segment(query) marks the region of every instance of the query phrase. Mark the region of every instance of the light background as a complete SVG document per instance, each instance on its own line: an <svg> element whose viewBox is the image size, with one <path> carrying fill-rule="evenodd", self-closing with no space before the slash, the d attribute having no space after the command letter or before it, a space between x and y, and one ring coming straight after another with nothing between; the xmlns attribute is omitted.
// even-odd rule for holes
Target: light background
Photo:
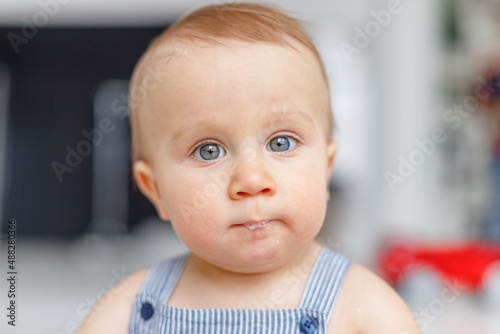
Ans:
<svg viewBox="0 0 500 334"><path fill-rule="evenodd" d="M444 121L443 114L456 103L461 103L469 91L460 91L464 86L477 84L477 76L481 75L481 56L500 45L499 1L466 1L400 0L400 13L393 14L388 24L372 37L368 45L348 59L340 50L344 42L355 46L356 28L366 29L375 19L372 13L387 9L390 1L367 0L345 1L282 1L269 2L287 10L311 24L309 30L325 62L330 80L339 148L332 184L337 189L331 201L326 222L320 238L351 258L375 270L378 251L388 237L407 237L429 241L469 240L484 237L484 221L492 195L490 170L489 139L480 116L471 115L455 131ZM19 326L15 329L5 326L5 318L0 324L1 333L70 333L72 325L83 320L83 310L97 298L119 272L130 273L163 257L182 252L185 248L175 237L169 227L151 219L134 235L111 238L92 235L75 241L20 240L18 253L19 273ZM214 1L116 1L72 0L60 5L57 14L50 18L49 26L155 26L172 21L194 8ZM480 306L476 296L464 295L451 304L431 322L427 333L499 333L499 315ZM416 142L429 138L435 128L443 128L448 140L436 147L403 183L397 183L393 192L384 175L387 171L396 173L400 163L399 156L407 158L418 149ZM0 26L23 26L23 17L31 19L49 1L1 1L0 6ZM448 45L445 35L446 4L456 5L460 40L453 48ZM5 300L4 285L0 285L0 301ZM3 138L0 153L4 152L5 142Z"/></svg>

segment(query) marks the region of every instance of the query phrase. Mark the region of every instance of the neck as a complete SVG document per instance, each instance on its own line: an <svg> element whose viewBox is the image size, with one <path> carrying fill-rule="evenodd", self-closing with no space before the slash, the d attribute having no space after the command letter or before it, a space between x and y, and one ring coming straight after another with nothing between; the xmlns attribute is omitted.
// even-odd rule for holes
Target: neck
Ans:
<svg viewBox="0 0 500 334"><path fill-rule="evenodd" d="M245 273L235 272L218 267L202 259L195 254L191 254L189 259L188 264L196 275L196 276L201 277L210 284L223 286L228 289L230 286L239 287L257 286L263 284L267 285L286 274L291 272L297 275L308 276L322 247L318 242L312 241L294 260L290 262L267 271L255 273Z"/></svg>

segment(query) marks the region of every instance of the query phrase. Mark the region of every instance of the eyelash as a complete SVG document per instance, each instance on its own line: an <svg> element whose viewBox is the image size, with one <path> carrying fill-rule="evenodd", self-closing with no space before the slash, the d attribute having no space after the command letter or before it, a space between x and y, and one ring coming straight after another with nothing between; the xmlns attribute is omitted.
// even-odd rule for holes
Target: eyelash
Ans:
<svg viewBox="0 0 500 334"><path fill-rule="evenodd" d="M286 151L281 152L275 151L270 151L276 154L282 155L294 150L302 143L301 139L297 136L293 134L289 133L279 133L274 135L265 143L266 151L268 146L274 139L281 137L289 138L295 141L295 146L290 149ZM206 160L200 159L194 156L196 152L204 146L208 144L212 144L220 146L225 152L227 155L228 150L222 145L213 140L204 140L196 145L189 153L189 157L190 156L197 160L205 162L210 162L210 160ZM219 160L216 159L212 161Z"/></svg>
<svg viewBox="0 0 500 334"><path fill-rule="evenodd" d="M270 138L267 142L265 146L266 146L266 149L274 139L282 137L291 139L295 141L295 146L286 151L278 152L280 151L270 151L276 154L282 155L295 150L299 145L303 144L302 143L299 137L293 134L289 133L278 133Z"/></svg>
<svg viewBox="0 0 500 334"><path fill-rule="evenodd" d="M214 144L212 145L217 145L223 148L227 155L227 150L224 146L220 144L216 141L208 139L209 140L204 140L196 145L189 153L188 155L194 157L194 154L205 145Z"/></svg>

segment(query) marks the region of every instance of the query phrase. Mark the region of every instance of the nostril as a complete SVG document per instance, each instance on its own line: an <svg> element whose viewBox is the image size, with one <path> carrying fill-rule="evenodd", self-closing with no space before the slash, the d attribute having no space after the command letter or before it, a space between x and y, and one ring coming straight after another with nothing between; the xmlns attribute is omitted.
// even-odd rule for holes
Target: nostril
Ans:
<svg viewBox="0 0 500 334"><path fill-rule="evenodd" d="M240 191L236 193L236 196L240 197L244 197L261 194L267 194L265 195L272 193L272 190L269 188L265 188L255 193L251 192Z"/></svg>

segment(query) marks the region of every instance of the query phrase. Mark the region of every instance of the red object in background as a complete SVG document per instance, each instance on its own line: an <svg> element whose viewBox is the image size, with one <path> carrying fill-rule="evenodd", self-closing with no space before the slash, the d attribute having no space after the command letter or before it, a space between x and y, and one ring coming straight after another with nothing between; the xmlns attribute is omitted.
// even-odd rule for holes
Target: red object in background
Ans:
<svg viewBox="0 0 500 334"><path fill-rule="evenodd" d="M476 292L480 288L487 270L494 262L500 263L500 244L481 242L455 243L434 245L428 244L421 244L414 242L403 241L392 244L385 249L380 258L380 267L383 274L389 283L395 286L399 285L404 281L405 277L409 274L416 268L425 268L434 271L438 274L445 280L452 282L458 281L472 291Z"/></svg>

